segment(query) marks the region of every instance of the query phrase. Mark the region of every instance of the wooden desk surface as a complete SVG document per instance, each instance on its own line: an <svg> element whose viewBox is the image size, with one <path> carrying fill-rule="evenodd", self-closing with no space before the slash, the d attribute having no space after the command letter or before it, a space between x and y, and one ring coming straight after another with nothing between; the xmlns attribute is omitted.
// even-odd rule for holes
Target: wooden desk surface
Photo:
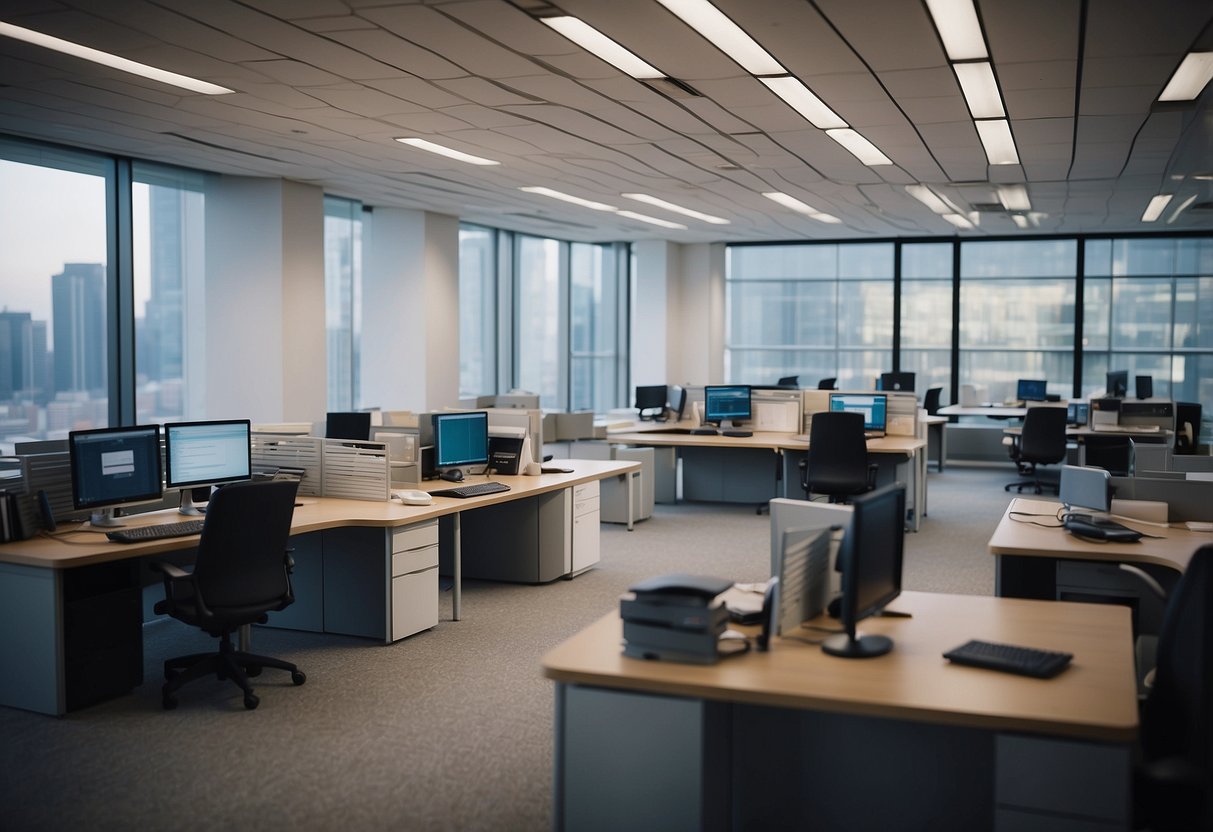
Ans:
<svg viewBox="0 0 1213 832"><path fill-rule="evenodd" d="M575 469L571 474L543 474L537 477L517 476L469 477L463 484L429 480L418 487L422 490L436 490L491 480L510 485L511 491L469 498L436 497L429 506L406 506L394 501L373 501L300 496L292 518L292 535L330 528L349 526L391 527L409 524L488 505L507 502L630 472L641 468L641 463L634 461L582 460L559 460L557 465ZM59 569L157 554L191 547L197 544L198 536L165 539L144 543L120 544L107 541L102 530L80 530L61 537L40 536L0 546L0 562ZM125 517L128 527L174 522L186 519L172 509ZM60 531L82 526L87 529L87 524L62 523Z"/></svg>
<svg viewBox="0 0 1213 832"><path fill-rule="evenodd" d="M1021 418L1026 414L1027 408L1019 406L1006 406L993 404L991 405L976 405L972 406L960 405L950 405L939 408L938 414L945 416L984 416L994 418Z"/></svg>
<svg viewBox="0 0 1213 832"><path fill-rule="evenodd" d="M1118 606L914 592L904 592L889 608L913 613L912 619L874 618L861 622L860 631L887 634L896 642L891 653L875 659L843 659L825 655L819 646L779 638L768 653L753 652L704 666L632 659L621 656L622 624L615 610L549 652L543 659L544 674L555 681L697 698L1012 731L1078 737L1113 742L1130 742L1136 737L1138 718L1130 610ZM1043 680L954 665L942 658L942 653L972 638L1073 652L1072 665L1055 679ZM812 630L800 630L808 637L816 637ZM827 627L838 623L825 618Z"/></svg>
<svg viewBox="0 0 1213 832"><path fill-rule="evenodd" d="M607 438L611 443L659 446L741 448L768 449L773 451L792 450L806 451L809 446L808 437L802 434L792 434L780 432L754 432L750 437L733 437L718 435L700 435L685 433L663 433L662 429L680 429L688 425L662 425L635 431L609 433ZM896 435L870 439L867 444L869 452L900 454L911 456L918 450L925 447L925 441L912 436L901 436Z"/></svg>
<svg viewBox="0 0 1213 832"><path fill-rule="evenodd" d="M1017 498L1011 502L989 541L988 548L992 555L1017 555L1089 560L1123 561L1129 563L1151 563L1181 571L1186 568L1196 550L1207 543L1213 543L1213 534L1189 531L1185 528L1165 528L1121 520L1123 524L1151 535L1161 535L1160 539L1144 538L1136 543L1104 543L1077 538L1060 528L1049 528L1011 519L1011 511L1050 515L1031 519L1046 523L1051 522L1061 504L1053 501Z"/></svg>

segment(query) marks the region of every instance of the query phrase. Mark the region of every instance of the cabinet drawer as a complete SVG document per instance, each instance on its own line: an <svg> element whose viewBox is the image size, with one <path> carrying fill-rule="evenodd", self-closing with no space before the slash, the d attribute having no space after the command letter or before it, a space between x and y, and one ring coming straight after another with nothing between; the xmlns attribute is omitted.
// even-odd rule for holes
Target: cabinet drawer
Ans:
<svg viewBox="0 0 1213 832"><path fill-rule="evenodd" d="M391 640L397 640L437 625L439 612L438 571L436 566L425 571L393 578L392 583Z"/></svg>
<svg viewBox="0 0 1213 832"><path fill-rule="evenodd" d="M577 517L592 511L597 511L599 507L599 482L597 480L573 487L573 516Z"/></svg>
<svg viewBox="0 0 1213 832"><path fill-rule="evenodd" d="M427 546L437 544L438 540L438 524L436 520L424 523L396 528L392 529L392 552L396 553Z"/></svg>
<svg viewBox="0 0 1213 832"><path fill-rule="evenodd" d="M394 577L415 572L438 565L438 545L435 543L424 548L392 553L392 576Z"/></svg>

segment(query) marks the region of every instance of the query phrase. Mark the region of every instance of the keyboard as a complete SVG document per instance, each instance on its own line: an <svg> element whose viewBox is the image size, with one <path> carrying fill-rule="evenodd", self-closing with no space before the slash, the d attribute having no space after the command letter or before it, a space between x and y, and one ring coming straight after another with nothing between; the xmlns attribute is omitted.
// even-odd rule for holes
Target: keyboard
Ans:
<svg viewBox="0 0 1213 832"><path fill-rule="evenodd" d="M503 483L491 481L487 482L467 485L429 492L435 496L444 496L460 498L467 498L509 491L510 487Z"/></svg>
<svg viewBox="0 0 1213 832"><path fill-rule="evenodd" d="M163 524L142 526L116 530L105 533L110 541L128 544L200 534L204 524L204 518L195 519Z"/></svg>
<svg viewBox="0 0 1213 832"><path fill-rule="evenodd" d="M943 654L948 659L954 663L1042 678L1051 678L1067 667L1074 656L1070 653L974 640L970 641Z"/></svg>

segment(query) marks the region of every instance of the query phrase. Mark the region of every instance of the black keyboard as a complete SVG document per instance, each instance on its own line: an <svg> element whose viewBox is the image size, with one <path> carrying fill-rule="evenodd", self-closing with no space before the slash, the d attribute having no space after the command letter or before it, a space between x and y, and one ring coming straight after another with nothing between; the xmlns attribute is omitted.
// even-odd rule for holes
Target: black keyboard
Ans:
<svg viewBox="0 0 1213 832"><path fill-rule="evenodd" d="M122 543L135 543L200 534L204 524L204 518L196 519L164 524L134 527L107 532L106 537L112 541Z"/></svg>
<svg viewBox="0 0 1213 832"><path fill-rule="evenodd" d="M970 641L943 654L945 658L955 663L1042 678L1051 678L1067 667L1074 656L1070 653L974 640Z"/></svg>
<svg viewBox="0 0 1213 832"><path fill-rule="evenodd" d="M467 498L509 491L510 487L503 483L491 481L482 483L466 485L429 492L435 496L444 496L460 498Z"/></svg>

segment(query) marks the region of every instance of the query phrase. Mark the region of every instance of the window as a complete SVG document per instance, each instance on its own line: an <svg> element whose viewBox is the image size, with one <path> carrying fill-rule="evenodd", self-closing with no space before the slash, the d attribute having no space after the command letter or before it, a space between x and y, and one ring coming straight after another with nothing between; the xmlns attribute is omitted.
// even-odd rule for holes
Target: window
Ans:
<svg viewBox="0 0 1213 832"><path fill-rule="evenodd" d="M566 404L566 389L563 384L567 340L561 336L565 329L562 313L562 258L562 247L559 241L553 239L519 236L517 244L517 257L514 317L515 326L514 387L539 395L544 409L564 409Z"/></svg>
<svg viewBox="0 0 1213 832"><path fill-rule="evenodd" d="M620 358L620 327L624 306L623 288L627 284L620 279L621 250L615 246L572 243L570 249L570 330L569 410L591 410L601 414L615 406L619 399L621 377L624 373Z"/></svg>
<svg viewBox="0 0 1213 832"><path fill-rule="evenodd" d="M330 411L352 410L359 406L359 372L361 265L361 204L356 201L326 196L324 201L326 328L327 366L327 406Z"/></svg>
<svg viewBox="0 0 1213 832"><path fill-rule="evenodd" d="M900 347L900 370L915 373L916 390L921 398L930 387L942 387L941 402L951 401L951 369L953 285L953 243L907 243L902 246L901 266Z"/></svg>
<svg viewBox="0 0 1213 832"><path fill-rule="evenodd" d="M461 224L459 231L459 278L460 376L459 391L461 399L497 393L497 233L492 229Z"/></svg>

